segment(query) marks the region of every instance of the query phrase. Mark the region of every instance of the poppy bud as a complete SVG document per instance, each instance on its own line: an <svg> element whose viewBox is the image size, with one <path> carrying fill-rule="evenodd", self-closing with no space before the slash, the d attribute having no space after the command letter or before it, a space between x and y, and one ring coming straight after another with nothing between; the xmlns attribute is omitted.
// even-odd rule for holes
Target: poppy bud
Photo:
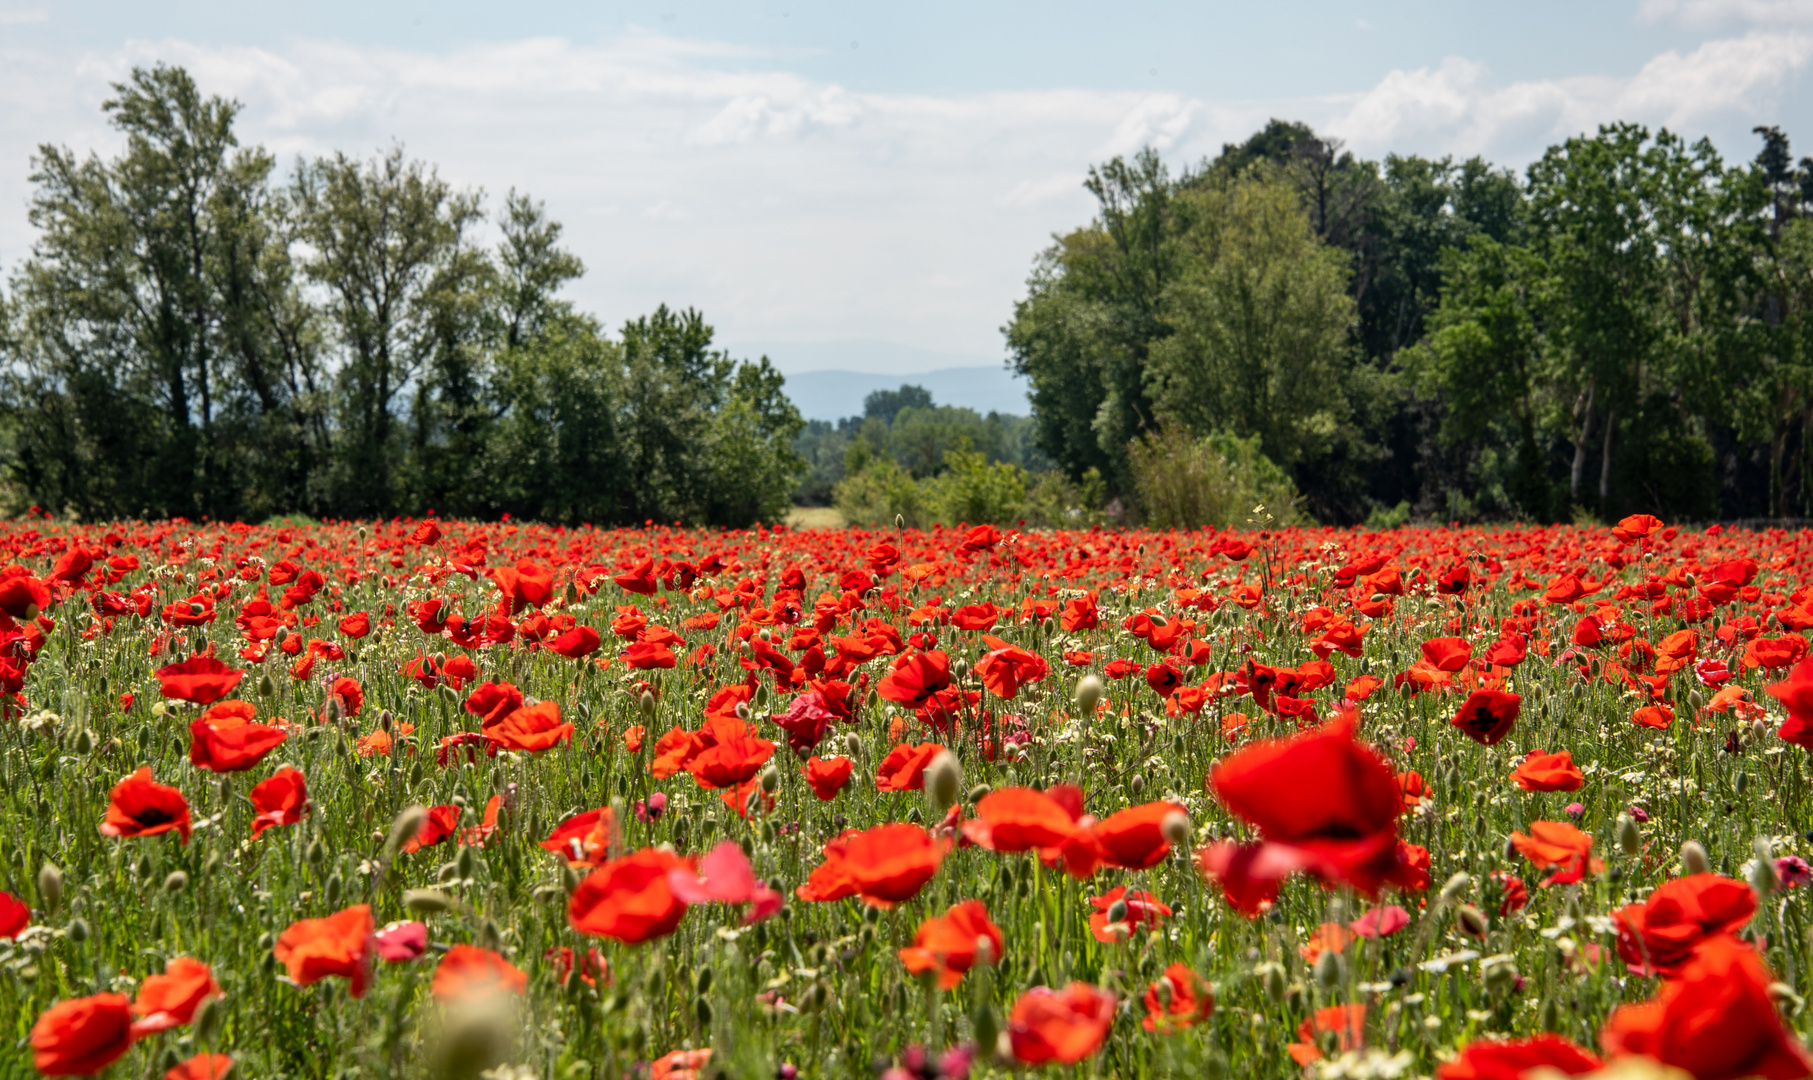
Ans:
<svg viewBox="0 0 1813 1080"><path fill-rule="evenodd" d="M401 810L391 825L386 842L387 851L394 852L404 843L418 834L428 815L427 808L420 805L410 805Z"/></svg>
<svg viewBox="0 0 1813 1080"><path fill-rule="evenodd" d="M1107 910L1106 916L1108 924L1117 924L1126 922L1128 907L1123 899L1116 899Z"/></svg>
<svg viewBox="0 0 1813 1080"><path fill-rule="evenodd" d="M189 882L189 877L187 873L179 869L174 871L167 875L163 883L163 892L170 894L180 893L185 890Z"/></svg>
<svg viewBox="0 0 1813 1080"><path fill-rule="evenodd" d="M699 997L695 1004L695 1011L702 1028L708 1028L711 1023L713 1013L709 1001L703 997Z"/></svg>
<svg viewBox="0 0 1813 1080"><path fill-rule="evenodd" d="M389 709L385 708L380 711L378 720L380 728L387 732L391 731L393 726L393 715Z"/></svg>
<svg viewBox="0 0 1813 1080"><path fill-rule="evenodd" d="M862 747L860 736L854 732L846 734L845 742L846 755L854 761L859 758Z"/></svg>
<svg viewBox="0 0 1813 1080"><path fill-rule="evenodd" d="M765 793L772 794L779 788L780 776L778 769L771 763L764 768L760 775L761 788Z"/></svg>
<svg viewBox="0 0 1813 1080"><path fill-rule="evenodd" d="M142 879L149 879L155 871L149 852L142 854L135 868L138 877Z"/></svg>
<svg viewBox="0 0 1813 1080"><path fill-rule="evenodd" d="M1181 847L1187 844L1191 837L1190 818L1182 811L1172 811L1161 821L1160 830L1166 841L1174 846Z"/></svg>
<svg viewBox="0 0 1813 1080"><path fill-rule="evenodd" d="M712 968L708 965L701 968L697 976L696 991L698 995L703 996L709 993L712 984L713 974Z"/></svg>
<svg viewBox="0 0 1813 1080"><path fill-rule="evenodd" d="M324 889L324 898L329 908L338 908L343 889L343 880L339 872L335 871L329 878Z"/></svg>
<svg viewBox="0 0 1813 1080"><path fill-rule="evenodd" d="M975 1044L980 1047L992 1046L1000 1035L999 1022L991 1003L984 1001L978 1005L971 1018L972 1031Z"/></svg>
<svg viewBox="0 0 1813 1080"><path fill-rule="evenodd" d="M204 877L209 877L216 873L221 865L223 860L219 850L215 849L210 851L204 863L202 871Z"/></svg>
<svg viewBox="0 0 1813 1080"><path fill-rule="evenodd" d="M410 889L403 892L402 901L405 907L413 913L422 914L431 914L446 911L452 904L452 898L446 893L437 889Z"/></svg>
<svg viewBox="0 0 1813 1080"><path fill-rule="evenodd" d="M312 865L318 867L324 862L327 854L326 848L318 837L311 841L306 851L306 859Z"/></svg>
<svg viewBox="0 0 1813 1080"><path fill-rule="evenodd" d="M79 732L75 741L74 748L78 754L85 756L92 752L95 744L91 733L87 728L83 728Z"/></svg>
<svg viewBox="0 0 1813 1080"><path fill-rule="evenodd" d="M63 893L64 875L60 868L51 862L45 862L41 867L37 877L38 891L41 906L47 914L54 912L59 905Z"/></svg>
<svg viewBox="0 0 1813 1080"><path fill-rule="evenodd" d="M1688 840L1681 846L1680 855L1685 875L1692 875L1709 873L1711 868L1708 855L1704 847L1694 840Z"/></svg>
<svg viewBox="0 0 1813 1080"><path fill-rule="evenodd" d="M1461 932L1476 939L1483 940L1489 931L1489 924L1483 912L1473 904L1462 904L1455 910L1455 919L1457 927Z"/></svg>
<svg viewBox="0 0 1813 1080"><path fill-rule="evenodd" d="M1286 977L1283 966L1273 961L1257 965L1254 970L1254 975L1261 980L1265 994L1273 1003L1280 1003L1284 1000L1287 990Z"/></svg>
<svg viewBox="0 0 1813 1080"><path fill-rule="evenodd" d="M1747 791L1749 778L1749 774L1744 771L1739 771L1734 778L1734 788L1737 795L1742 796Z"/></svg>
<svg viewBox="0 0 1813 1080"><path fill-rule="evenodd" d="M1142 774L1136 773L1129 779L1129 789L1136 796L1143 792L1145 781Z"/></svg>
<svg viewBox="0 0 1813 1080"><path fill-rule="evenodd" d="M1318 985L1325 989L1331 989L1340 983L1341 977L1340 955L1332 950L1325 950L1319 955L1314 968L1314 978Z"/></svg>
<svg viewBox="0 0 1813 1080"><path fill-rule="evenodd" d="M1074 699L1080 716L1094 716L1104 693L1104 686L1100 678L1091 673L1083 676L1078 680L1075 690Z"/></svg>
<svg viewBox="0 0 1813 1080"><path fill-rule="evenodd" d="M773 636L770 629L764 627L759 631L758 636L765 642L772 642Z"/></svg>
<svg viewBox="0 0 1813 1080"><path fill-rule="evenodd" d="M966 797L966 801L973 803L988 795L992 789L990 785L986 783L979 783L971 788Z"/></svg>
<svg viewBox="0 0 1813 1080"><path fill-rule="evenodd" d="M927 799L934 814L940 816L956 802L961 790L962 776L960 766L954 754L946 750L939 753L925 769L924 784Z"/></svg>
<svg viewBox="0 0 1813 1080"><path fill-rule="evenodd" d="M896 526L897 530L901 530L905 528L904 514L896 513Z"/></svg>
<svg viewBox="0 0 1813 1080"><path fill-rule="evenodd" d="M1621 851L1627 856L1634 857L1641 852L1641 835L1635 820L1630 815L1619 815L1617 830L1618 841Z"/></svg>
<svg viewBox="0 0 1813 1080"><path fill-rule="evenodd" d="M192 1017L192 1022L196 1040L204 1044L211 1042L218 1030L221 1022L224 1018L224 1012L218 997L210 996L202 1000Z"/></svg>
<svg viewBox="0 0 1813 1080"><path fill-rule="evenodd" d="M475 866L475 856L473 847L461 847L455 861L457 866L458 876L463 879L469 879L474 876Z"/></svg>
<svg viewBox="0 0 1813 1080"><path fill-rule="evenodd" d="M1519 979L1519 973L1514 960L1510 955L1489 957L1481 962L1482 976L1488 992L1494 995L1501 995L1512 989Z"/></svg>
<svg viewBox="0 0 1813 1080"><path fill-rule="evenodd" d="M1543 1000L1539 1013L1538 1028L1543 1031L1557 1031L1560 1021L1559 1006L1555 997L1551 995Z"/></svg>
<svg viewBox="0 0 1813 1080"><path fill-rule="evenodd" d="M739 701L735 707L735 713L740 720L747 722L750 720L752 714L748 703Z"/></svg>
<svg viewBox="0 0 1813 1080"><path fill-rule="evenodd" d="M1452 902L1469 890L1471 883L1471 877L1464 871L1457 871L1450 877L1441 890L1441 899L1445 902Z"/></svg>

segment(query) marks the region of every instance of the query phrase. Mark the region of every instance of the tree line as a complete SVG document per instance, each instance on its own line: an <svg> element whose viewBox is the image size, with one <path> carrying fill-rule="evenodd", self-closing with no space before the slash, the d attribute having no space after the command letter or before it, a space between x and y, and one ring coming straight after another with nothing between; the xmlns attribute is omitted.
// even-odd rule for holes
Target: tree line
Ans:
<svg viewBox="0 0 1813 1080"><path fill-rule="evenodd" d="M1389 155L1382 162L1361 160L1301 124L1274 121L1246 141L1176 175L1151 150L1090 170L1098 215L1042 252L1005 333L1014 368L1030 378L1038 446L1075 480L1097 475L1110 493L1128 498L1168 486L1150 470L1189 455L1156 451L1212 438L1250 440L1295 483L1303 510L1326 522L1610 518L1641 509L1677 519L1813 515L1813 160L1794 161L1784 133L1764 127L1754 161L1727 165L1709 143L1621 122L1552 147L1521 175L1481 160Z"/></svg>
<svg viewBox="0 0 1813 1080"><path fill-rule="evenodd" d="M0 457L7 501L89 519L178 516L255 520L278 514L355 517L426 513L607 525L651 520L739 526L784 515L803 465L791 442L804 426L767 359L740 363L712 345L713 331L698 311L662 308L625 323L614 337L558 294L585 270L539 202L512 191L493 215L478 192L458 189L397 147L368 160L340 153L301 162L286 176L264 148L241 146L234 130L238 104L202 93L182 68L136 69L103 108L126 145L111 161L45 145L35 160L30 215L38 240L0 299Z"/></svg>

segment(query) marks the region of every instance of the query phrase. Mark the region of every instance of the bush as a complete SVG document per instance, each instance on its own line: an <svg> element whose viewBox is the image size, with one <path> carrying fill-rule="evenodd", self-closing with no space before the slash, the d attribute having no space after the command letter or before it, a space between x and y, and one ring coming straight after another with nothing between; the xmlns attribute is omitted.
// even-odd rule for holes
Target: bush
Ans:
<svg viewBox="0 0 1813 1080"><path fill-rule="evenodd" d="M1007 462L989 464L984 454L968 447L944 451L945 471L926 482L928 500L943 523L1004 524L1021 520L1025 514L1026 472L1018 466Z"/></svg>
<svg viewBox="0 0 1813 1080"><path fill-rule="evenodd" d="M922 527L931 523L931 515L925 491L910 473L889 457L876 457L866 440L858 439L852 443L845 460L845 478L834 485L832 503L849 526L880 527L894 526L898 520L911 527Z"/></svg>
<svg viewBox="0 0 1813 1080"><path fill-rule="evenodd" d="M1258 436L1244 439L1224 431L1197 438L1179 426L1170 425L1129 444L1129 459L1139 510L1147 526L1162 528L1226 527L1269 518L1278 525L1288 525L1305 520L1298 508L1301 498L1289 476L1260 452Z"/></svg>

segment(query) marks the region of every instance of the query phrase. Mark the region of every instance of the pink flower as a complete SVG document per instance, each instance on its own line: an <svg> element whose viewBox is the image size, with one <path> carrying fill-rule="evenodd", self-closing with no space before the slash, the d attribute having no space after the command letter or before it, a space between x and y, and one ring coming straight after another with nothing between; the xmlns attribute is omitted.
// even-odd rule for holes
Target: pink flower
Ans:
<svg viewBox="0 0 1813 1080"><path fill-rule="evenodd" d="M735 904L751 904L752 908L744 920L746 925L761 921L780 911L783 901L780 893L760 883L755 877L752 867L737 842L725 840L720 843L698 863L698 875L680 867L669 871L667 884L675 896L688 905L717 902Z"/></svg>
<svg viewBox="0 0 1813 1080"><path fill-rule="evenodd" d="M1701 683L1711 688L1730 680L1732 673L1724 660L1708 658L1701 660L1694 665L1695 674Z"/></svg>
<svg viewBox="0 0 1813 1080"><path fill-rule="evenodd" d="M426 952L428 943L428 932L425 923L413 921L391 923L377 932L373 938L378 955L388 964L416 960Z"/></svg>
<svg viewBox="0 0 1813 1080"><path fill-rule="evenodd" d="M1639 806L1634 805L1629 808L1629 814L1633 820L1640 824L1647 823L1650 819L1646 810Z"/></svg>
<svg viewBox="0 0 1813 1080"><path fill-rule="evenodd" d="M1569 817L1578 818L1584 814L1585 808L1583 804L1579 802L1574 802L1569 804L1564 808L1566 813Z"/></svg>
<svg viewBox="0 0 1813 1080"><path fill-rule="evenodd" d="M1788 856L1776 859L1775 866L1778 881L1783 885L1790 888L1807 883L1813 876L1813 870L1805 860L1797 856Z"/></svg>
<svg viewBox="0 0 1813 1080"><path fill-rule="evenodd" d="M658 821L664 813L667 805L667 796L662 792L654 792L645 800L638 800L634 805L634 810L638 820L647 823Z"/></svg>
<svg viewBox="0 0 1813 1080"><path fill-rule="evenodd" d="M1359 937L1371 939L1387 937L1401 930L1410 924L1410 916L1406 909L1396 905L1389 905L1370 910L1359 918L1349 923L1349 929Z"/></svg>

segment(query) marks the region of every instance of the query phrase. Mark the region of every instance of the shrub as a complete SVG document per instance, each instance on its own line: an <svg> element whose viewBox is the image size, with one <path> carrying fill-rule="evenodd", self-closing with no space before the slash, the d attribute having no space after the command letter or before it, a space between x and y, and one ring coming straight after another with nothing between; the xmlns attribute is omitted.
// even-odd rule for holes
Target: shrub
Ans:
<svg viewBox="0 0 1813 1080"><path fill-rule="evenodd" d="M1278 524L1291 524L1305 519L1298 508L1300 498L1289 476L1260 452L1258 437L1242 438L1223 431L1196 438L1180 426L1169 425L1129 444L1129 458L1139 510L1147 525L1160 528L1226 527L1268 517Z"/></svg>

